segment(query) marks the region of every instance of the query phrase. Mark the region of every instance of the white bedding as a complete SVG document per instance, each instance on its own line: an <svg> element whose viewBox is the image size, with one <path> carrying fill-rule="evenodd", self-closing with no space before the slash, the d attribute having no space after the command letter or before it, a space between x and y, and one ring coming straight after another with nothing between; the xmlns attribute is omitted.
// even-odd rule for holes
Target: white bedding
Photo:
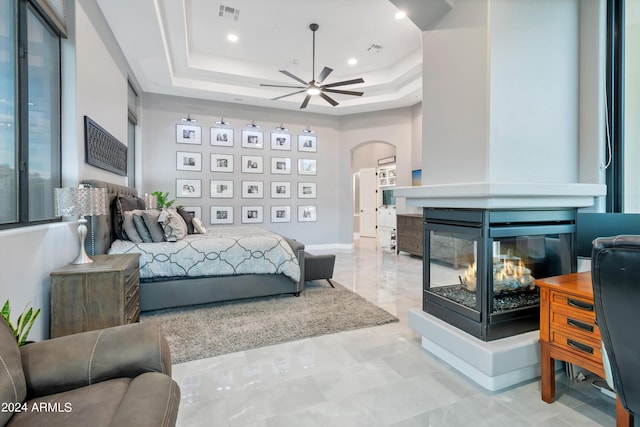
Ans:
<svg viewBox="0 0 640 427"><path fill-rule="evenodd" d="M248 274L283 274L297 282L300 278L300 268L296 255L283 237L262 228L249 226L221 227L209 229L206 234L191 234L176 242L146 243L134 243L130 241L118 240L114 241L109 251L109 254L140 253L140 275L142 279L180 277L218 276Z"/></svg>

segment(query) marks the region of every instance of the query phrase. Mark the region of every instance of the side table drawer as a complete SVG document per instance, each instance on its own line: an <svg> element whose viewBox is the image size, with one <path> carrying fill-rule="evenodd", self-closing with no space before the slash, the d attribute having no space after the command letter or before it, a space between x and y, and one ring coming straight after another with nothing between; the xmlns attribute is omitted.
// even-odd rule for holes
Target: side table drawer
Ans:
<svg viewBox="0 0 640 427"><path fill-rule="evenodd" d="M595 342L600 342L600 335L599 330L595 323L594 319L590 319L588 316L584 316L580 313L568 312L562 312L553 310L551 314L551 329L563 330L567 333L573 335L579 335Z"/></svg>
<svg viewBox="0 0 640 427"><path fill-rule="evenodd" d="M598 364L602 363L601 345L599 340L584 339L584 337L572 335L559 330L551 330L551 342L558 347L569 351L594 363Z"/></svg>
<svg viewBox="0 0 640 427"><path fill-rule="evenodd" d="M595 309L593 301L587 300L569 295L556 292L551 292L551 298L552 310L557 311L567 311L575 315L590 319L595 323Z"/></svg>

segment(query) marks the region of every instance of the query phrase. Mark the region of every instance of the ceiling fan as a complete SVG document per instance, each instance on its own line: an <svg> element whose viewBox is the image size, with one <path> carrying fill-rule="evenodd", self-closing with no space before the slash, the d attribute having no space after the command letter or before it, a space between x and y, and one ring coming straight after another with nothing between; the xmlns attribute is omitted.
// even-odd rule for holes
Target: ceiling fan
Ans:
<svg viewBox="0 0 640 427"><path fill-rule="evenodd" d="M313 34L313 49L312 72L312 79L308 82L285 70L279 70L280 72L304 85L305 86L281 85L262 84L259 86L272 87L279 87L283 88L302 89L297 91L270 99L276 100L301 93L306 92L306 96L301 105L300 110L306 108L312 96L319 95L330 104L335 107L339 103L326 93L333 93L358 96L362 96L364 92L333 89L334 87L360 83L364 83L364 79L360 78L321 85L322 83L329 75L334 70L325 66L315 80L315 33L320 26L314 22L308 26Z"/></svg>

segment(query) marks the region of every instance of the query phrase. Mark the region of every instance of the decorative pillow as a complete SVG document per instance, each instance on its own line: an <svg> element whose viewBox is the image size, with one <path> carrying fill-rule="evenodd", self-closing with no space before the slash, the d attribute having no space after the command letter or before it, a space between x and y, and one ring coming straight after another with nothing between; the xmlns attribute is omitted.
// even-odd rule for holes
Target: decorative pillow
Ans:
<svg viewBox="0 0 640 427"><path fill-rule="evenodd" d="M192 222L194 227L194 232L196 232L202 234L206 234L207 230L206 229L199 218L193 218Z"/></svg>
<svg viewBox="0 0 640 427"><path fill-rule="evenodd" d="M184 238L187 234L187 227L185 221L175 208L163 208L159 216L158 221L162 226L166 241L171 242L176 242L176 241Z"/></svg>
<svg viewBox="0 0 640 427"><path fill-rule="evenodd" d="M126 239L123 233L124 212L136 209L144 210L145 206L144 199L133 196L119 196L114 199L114 230L117 238L122 239Z"/></svg>
<svg viewBox="0 0 640 427"><path fill-rule="evenodd" d="M187 211L182 208L178 207L177 210L178 214L182 217L185 222L187 229L187 234L194 234L194 229L192 221L193 217Z"/></svg>
<svg viewBox="0 0 640 427"><path fill-rule="evenodd" d="M145 223L141 215L133 215L133 219L135 227L139 235L144 243L152 243L153 240Z"/></svg>
<svg viewBox="0 0 640 427"><path fill-rule="evenodd" d="M160 214L160 210L154 209L149 209L142 212L142 217L153 240L153 242L164 242L164 231L161 225L158 220Z"/></svg>
<svg viewBox="0 0 640 427"><path fill-rule="evenodd" d="M143 211L138 209L133 210L124 212L123 231L126 238L131 241L135 243L142 243L143 240L136 228L133 218L134 215L140 216Z"/></svg>

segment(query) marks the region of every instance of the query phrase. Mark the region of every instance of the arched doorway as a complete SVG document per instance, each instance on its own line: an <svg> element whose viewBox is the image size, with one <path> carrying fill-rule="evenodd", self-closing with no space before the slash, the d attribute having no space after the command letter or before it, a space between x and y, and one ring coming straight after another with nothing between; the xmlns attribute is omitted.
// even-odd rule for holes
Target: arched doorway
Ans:
<svg viewBox="0 0 640 427"><path fill-rule="evenodd" d="M363 237L377 237L377 233L380 209L382 205L382 193L377 173L379 169L378 160L383 159L395 158L397 148L393 144L382 141L368 141L357 145L351 149L352 197L354 238Z"/></svg>

